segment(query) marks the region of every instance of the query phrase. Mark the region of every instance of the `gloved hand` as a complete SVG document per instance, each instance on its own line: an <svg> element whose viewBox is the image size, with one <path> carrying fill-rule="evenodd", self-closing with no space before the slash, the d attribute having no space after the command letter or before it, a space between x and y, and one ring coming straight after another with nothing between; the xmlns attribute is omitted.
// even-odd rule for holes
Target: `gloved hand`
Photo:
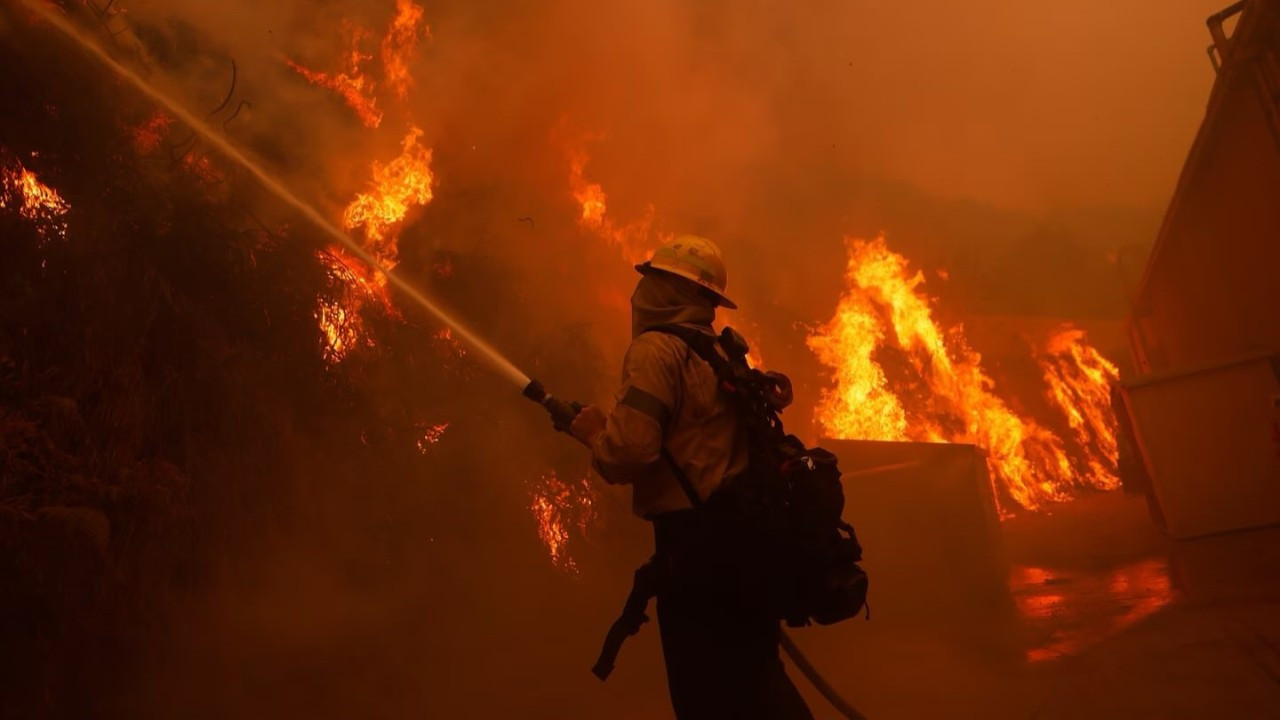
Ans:
<svg viewBox="0 0 1280 720"><path fill-rule="evenodd" d="M570 433L586 446L591 447L598 436L604 431L607 417L603 410L594 405L588 405L578 414L570 426Z"/></svg>

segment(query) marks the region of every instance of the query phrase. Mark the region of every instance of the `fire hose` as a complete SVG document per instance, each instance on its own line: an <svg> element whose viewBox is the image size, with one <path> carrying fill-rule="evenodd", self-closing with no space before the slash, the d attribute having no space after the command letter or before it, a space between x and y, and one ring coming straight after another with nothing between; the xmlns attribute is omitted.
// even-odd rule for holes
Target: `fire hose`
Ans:
<svg viewBox="0 0 1280 720"><path fill-rule="evenodd" d="M861 713L839 694L802 652L786 629L781 629L779 645L800 672L809 682L840 715L849 720L866 720L866 716ZM649 596L640 597L633 591L623 615L610 631L605 650L593 671L602 681L612 669L612 659L624 638L639 631L640 625L648 619L642 613ZM568 433L572 423L583 407L580 403L559 399L549 393L539 381L531 380L524 390L523 395L544 407L550 415L556 431ZM639 574L637 575L637 587L639 587ZM626 622L630 615L631 622Z"/></svg>

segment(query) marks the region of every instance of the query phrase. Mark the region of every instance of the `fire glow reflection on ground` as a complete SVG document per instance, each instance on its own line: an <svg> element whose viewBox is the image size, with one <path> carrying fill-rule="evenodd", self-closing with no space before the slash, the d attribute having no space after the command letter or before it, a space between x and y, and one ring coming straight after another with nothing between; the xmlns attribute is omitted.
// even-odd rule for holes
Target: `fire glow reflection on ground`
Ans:
<svg viewBox="0 0 1280 720"><path fill-rule="evenodd" d="M1170 579L1168 559L1149 558L1100 573L1069 572L1031 566L1016 566L1010 571L1009 586L1019 615L1029 633L1030 645L1026 652L1026 660L1032 663L1054 660L1076 655L1120 633L1172 603L1177 598Z"/></svg>

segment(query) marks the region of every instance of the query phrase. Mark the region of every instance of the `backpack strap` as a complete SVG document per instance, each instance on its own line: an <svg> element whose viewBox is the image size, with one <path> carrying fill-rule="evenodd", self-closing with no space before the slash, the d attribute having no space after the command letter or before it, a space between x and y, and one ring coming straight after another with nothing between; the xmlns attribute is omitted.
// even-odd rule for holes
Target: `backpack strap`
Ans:
<svg viewBox="0 0 1280 720"><path fill-rule="evenodd" d="M660 325L649 328L644 332L658 332L679 338L702 359L710 364L718 379L722 381L728 380L725 373L730 372L728 361L716 351L716 338L696 328L678 325ZM703 505L703 500L698 494L687 474L679 466L664 444L661 450L661 455L695 509Z"/></svg>
<svg viewBox="0 0 1280 720"><path fill-rule="evenodd" d="M703 360L711 366L718 380L722 382L732 382L734 377L731 362L720 353L717 349L719 342L716 337L696 328L680 325L669 324L656 326L649 328L644 332L657 332L679 338Z"/></svg>
<svg viewBox="0 0 1280 720"><path fill-rule="evenodd" d="M649 620L646 613L648 600L657 595L660 585L665 579L659 569L661 565L655 556L637 570L622 613L610 628L597 661L591 672L604 681L612 671L623 642L626 638L637 633L642 625ZM715 349L716 339L694 328L676 325L655 326L646 331L660 332L679 338L713 368L718 379L724 380L723 371L729 371L728 363ZM661 456L695 510L705 504L689 478L667 449L664 442L660 450ZM648 401L633 402L639 398L632 398L631 406L646 412L646 406L654 412L647 412L665 429L661 412Z"/></svg>
<svg viewBox="0 0 1280 720"><path fill-rule="evenodd" d="M669 452L664 446L661 450L661 456L666 463L694 508L702 507L703 501L696 490L687 474L679 466Z"/></svg>

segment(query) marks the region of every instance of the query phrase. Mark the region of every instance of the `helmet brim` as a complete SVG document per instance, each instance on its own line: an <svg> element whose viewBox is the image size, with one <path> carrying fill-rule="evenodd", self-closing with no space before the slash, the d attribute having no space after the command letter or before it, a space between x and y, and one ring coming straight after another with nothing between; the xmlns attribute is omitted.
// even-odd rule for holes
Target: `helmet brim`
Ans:
<svg viewBox="0 0 1280 720"><path fill-rule="evenodd" d="M718 305L730 309L737 309L738 307L732 300L718 290L695 279L673 271L661 268L653 267L649 261L634 265L635 270L643 275L653 272L658 272L683 278L690 281L714 295L717 300Z"/></svg>

